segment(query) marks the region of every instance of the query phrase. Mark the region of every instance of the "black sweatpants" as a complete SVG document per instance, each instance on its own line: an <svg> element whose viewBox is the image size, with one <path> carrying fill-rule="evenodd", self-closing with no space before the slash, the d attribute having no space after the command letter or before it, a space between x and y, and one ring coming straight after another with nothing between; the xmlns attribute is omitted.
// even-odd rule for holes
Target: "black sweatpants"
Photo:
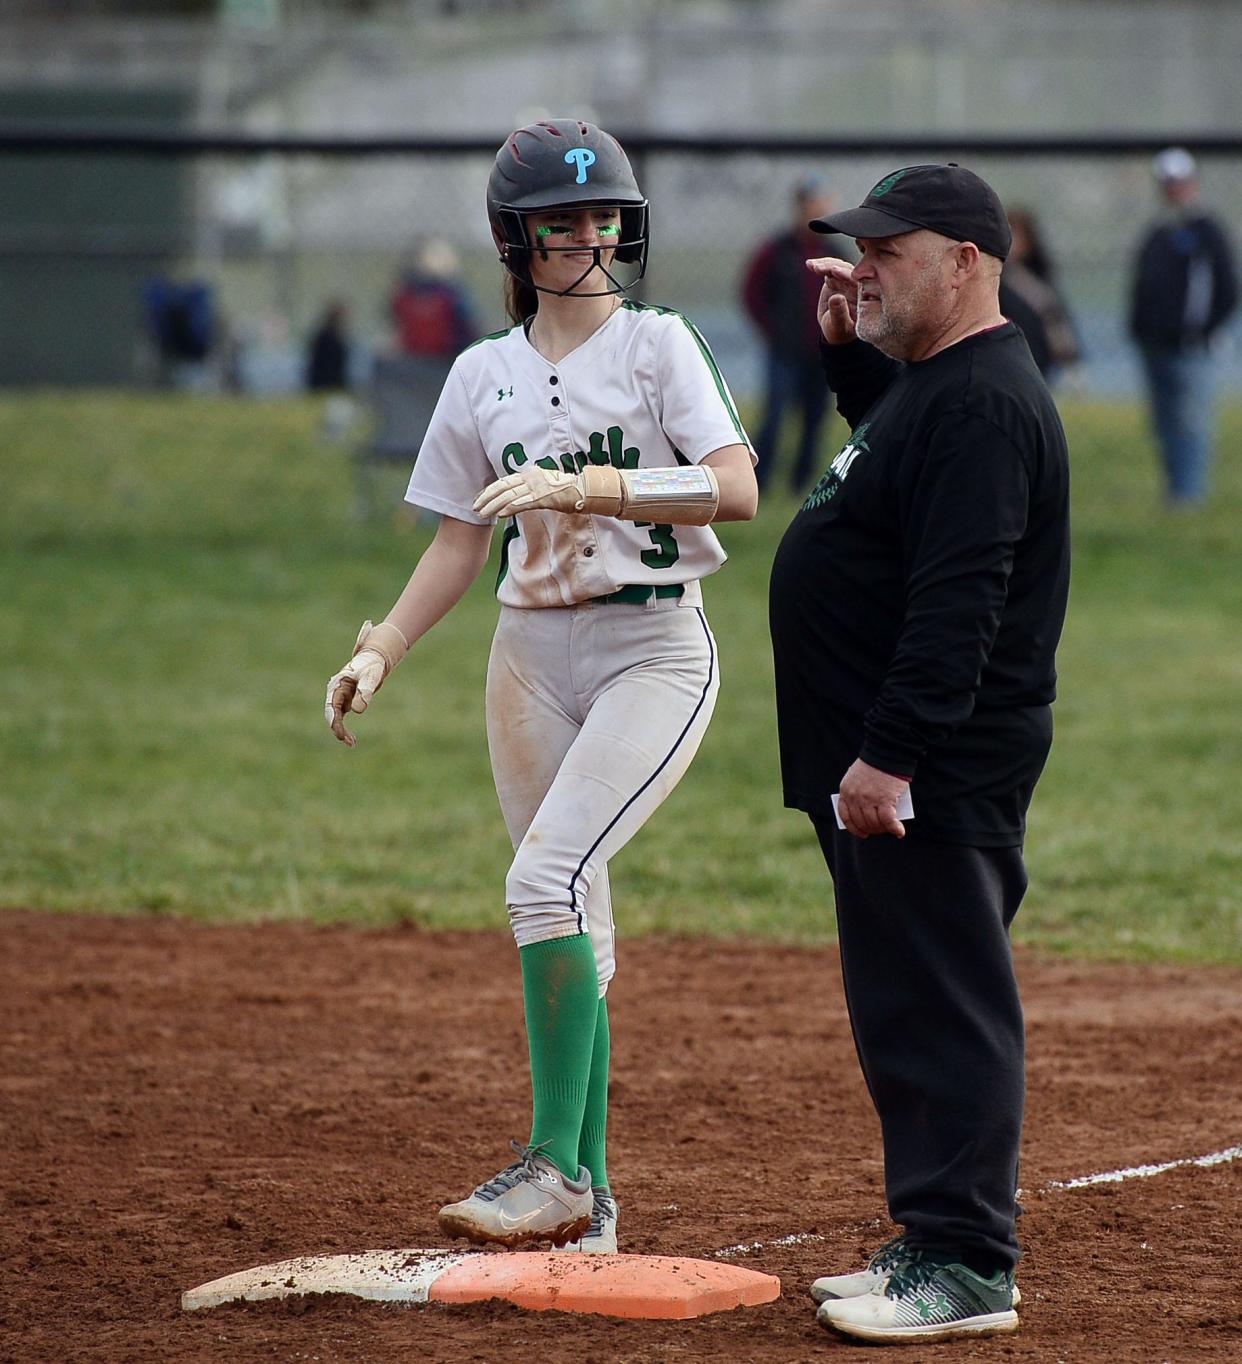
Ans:
<svg viewBox="0 0 1242 1364"><path fill-rule="evenodd" d="M1024 1102L1024 1026L1007 931L1028 885L1020 847L983 848L884 835L861 840L838 828L832 818L811 816L833 879L845 992L856 1048L882 1128L888 1210L915 1248L960 1256L977 1268L1013 1267L1019 1256L1015 1225L1019 1148Z"/></svg>

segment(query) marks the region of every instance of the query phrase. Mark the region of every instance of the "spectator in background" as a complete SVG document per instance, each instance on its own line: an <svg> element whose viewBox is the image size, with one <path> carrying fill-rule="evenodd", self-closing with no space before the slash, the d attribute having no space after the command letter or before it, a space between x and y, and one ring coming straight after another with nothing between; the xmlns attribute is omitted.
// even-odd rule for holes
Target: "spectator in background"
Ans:
<svg viewBox="0 0 1242 1364"><path fill-rule="evenodd" d="M1080 348L1074 324L1056 285L1054 268L1034 215L1030 210L1014 206L1006 212L1012 235L1012 247L1001 276L999 299L1002 313L1017 325L1024 335L1036 364L1046 379L1052 380L1080 359Z"/></svg>
<svg viewBox="0 0 1242 1364"><path fill-rule="evenodd" d="M413 265L403 276L391 300L391 314L396 330L397 349L402 354L451 360L479 336L472 303L459 277L460 263L454 247L443 239L430 239L417 251Z"/></svg>
<svg viewBox="0 0 1242 1364"><path fill-rule="evenodd" d="M1238 304L1238 288L1233 251L1224 226L1200 204L1198 171L1194 158L1183 148L1169 148L1157 154L1152 167L1165 208L1141 242L1135 260L1128 328L1142 355L1155 431L1164 468L1167 504L1171 508L1194 507L1207 497L1214 438L1216 369L1213 341Z"/></svg>
<svg viewBox="0 0 1242 1364"><path fill-rule="evenodd" d="M307 354L306 387L311 392L345 392L350 388L349 373L350 345L346 329L348 313L345 304L336 299L328 304L310 341Z"/></svg>
<svg viewBox="0 0 1242 1364"><path fill-rule="evenodd" d="M784 413L792 405L800 409L802 422L789 483L796 495L806 488L813 472L828 396L819 359L820 331L816 313L821 281L806 268L806 260L826 253L843 255L844 242L825 244L807 223L830 211L834 202L818 178L806 178L794 188L792 221L786 230L762 242L749 261L741 286L744 308L764 338L767 352L765 412L755 444L758 461L756 475L761 491L771 475Z"/></svg>
<svg viewBox="0 0 1242 1364"><path fill-rule="evenodd" d="M148 332L157 352L160 382L182 388L202 389L211 382L208 366L216 339L216 320L211 286L201 281L192 280L180 281L158 276L149 280L143 288L142 301Z"/></svg>

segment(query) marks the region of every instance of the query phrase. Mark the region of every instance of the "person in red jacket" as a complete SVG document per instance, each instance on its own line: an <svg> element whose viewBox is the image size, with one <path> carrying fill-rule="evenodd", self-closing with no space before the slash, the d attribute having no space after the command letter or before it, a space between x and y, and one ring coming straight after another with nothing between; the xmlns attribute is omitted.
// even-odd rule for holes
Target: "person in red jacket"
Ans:
<svg viewBox="0 0 1242 1364"><path fill-rule="evenodd" d="M801 412L801 428L789 481L794 494L803 492L818 469L814 465L828 397L819 362L819 329L816 314L820 280L806 269L806 259L824 254L823 240L809 229L808 222L830 211L834 203L820 180L807 177L794 188L792 221L787 229L763 241L749 260L740 290L745 309L764 339L766 350L766 407L755 445L759 461L756 474L761 490L770 476L785 412L792 405ZM846 253L843 240L830 248L837 255Z"/></svg>
<svg viewBox="0 0 1242 1364"><path fill-rule="evenodd" d="M460 266L456 251L448 241L437 238L425 242L417 252L413 266L402 277L390 303L398 350L403 354L450 361L479 336L472 302L459 276Z"/></svg>

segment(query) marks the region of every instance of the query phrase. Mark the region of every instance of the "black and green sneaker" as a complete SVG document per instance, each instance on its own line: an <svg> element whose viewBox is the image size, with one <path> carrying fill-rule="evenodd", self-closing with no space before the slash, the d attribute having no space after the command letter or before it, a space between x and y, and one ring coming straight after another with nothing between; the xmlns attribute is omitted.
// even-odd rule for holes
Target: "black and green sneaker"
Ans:
<svg viewBox="0 0 1242 1364"><path fill-rule="evenodd" d="M909 1252L893 1270L884 1289L856 1297L824 1300L817 1313L819 1323L842 1334L867 1341L900 1343L920 1340L929 1341L963 1336L1008 1333L1018 1330L1018 1317L1014 1307L1014 1282L1012 1272L1000 1271L987 1280L960 1263L945 1264L916 1252Z"/></svg>

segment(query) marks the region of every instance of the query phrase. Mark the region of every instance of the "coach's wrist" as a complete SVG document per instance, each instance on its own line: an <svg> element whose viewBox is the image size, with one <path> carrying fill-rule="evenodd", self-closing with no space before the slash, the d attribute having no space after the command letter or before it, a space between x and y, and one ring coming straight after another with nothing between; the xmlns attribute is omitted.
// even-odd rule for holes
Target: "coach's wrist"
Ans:
<svg viewBox="0 0 1242 1364"><path fill-rule="evenodd" d="M880 772L906 782L912 781L918 766L918 757L906 751L877 747L864 743L858 756L861 761Z"/></svg>

